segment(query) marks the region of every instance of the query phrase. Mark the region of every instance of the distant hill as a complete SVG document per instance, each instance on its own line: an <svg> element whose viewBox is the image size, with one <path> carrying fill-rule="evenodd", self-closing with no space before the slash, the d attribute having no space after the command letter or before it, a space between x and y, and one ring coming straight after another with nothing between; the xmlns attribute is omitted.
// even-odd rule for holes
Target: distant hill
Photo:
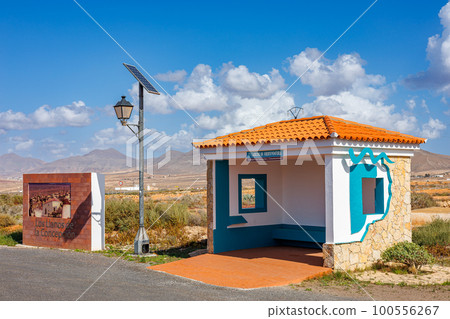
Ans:
<svg viewBox="0 0 450 319"><path fill-rule="evenodd" d="M24 173L54 173L77 172L95 172L104 173L117 172L136 171L136 160L132 161L133 167L126 166L126 156L113 148L104 150L95 150L85 155L68 157L51 162L45 162L41 160L32 158L25 158L13 153L0 156L0 176L7 177L18 177ZM193 166L192 151L185 153L173 150L170 153L170 161L158 169L158 164L166 158L166 153L153 159L153 174L162 175L173 175L177 174L184 175L196 174L205 172L206 168L206 161L202 160L200 165Z"/></svg>
<svg viewBox="0 0 450 319"><path fill-rule="evenodd" d="M46 163L38 167L33 168L27 171L27 173L51 173L80 172L98 172L100 173L117 171L130 170L130 168L126 166L126 156L113 148L110 148L105 150L95 150L81 156L75 156L57 160L52 162Z"/></svg>
<svg viewBox="0 0 450 319"><path fill-rule="evenodd" d="M164 154L159 157L154 159L154 174L163 175L167 175L178 174L182 175L199 174L206 172L206 161L201 156L200 165L193 165L193 150L185 153L175 150L170 152L170 161L159 169L157 167L157 163L158 163L165 159L166 154Z"/></svg>
<svg viewBox="0 0 450 319"><path fill-rule="evenodd" d="M0 176L7 177L17 177L25 173L53 173L76 172L98 172L102 173L136 171L136 161L133 161L133 167L126 167L126 156L113 148L104 150L94 150L87 154L80 156L73 156L51 162L45 162L41 160L32 158L25 158L13 153L7 154L0 156ZM153 174L158 175L184 175L201 174L205 172L206 168L206 161L202 158L199 165L193 165L193 151L183 152L172 150L170 153L170 161L158 170L157 165L166 158L166 154L161 155L153 160ZM435 172L450 171L450 156L437 154L422 150L417 150L412 160L412 170L413 174L428 172Z"/></svg>
<svg viewBox="0 0 450 319"><path fill-rule="evenodd" d="M419 150L414 152L414 157L412 158L411 169L414 174L422 173L427 172L437 172L450 171L450 156L438 154L430 152L423 150Z"/></svg>
<svg viewBox="0 0 450 319"><path fill-rule="evenodd" d="M41 160L33 158L26 158L18 155L14 153L5 154L0 157L0 176L12 176L13 174L18 175L29 170L43 165L45 162Z"/></svg>

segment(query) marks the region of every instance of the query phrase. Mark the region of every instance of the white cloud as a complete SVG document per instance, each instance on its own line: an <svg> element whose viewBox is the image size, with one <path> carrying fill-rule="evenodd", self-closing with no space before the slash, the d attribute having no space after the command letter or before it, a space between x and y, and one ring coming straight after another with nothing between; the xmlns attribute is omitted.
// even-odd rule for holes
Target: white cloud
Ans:
<svg viewBox="0 0 450 319"><path fill-rule="evenodd" d="M215 131L209 136L216 135L222 135L249 128L256 126L256 124L267 123L283 120L287 118L287 112L288 108L294 105L294 98L288 93L283 95L283 91L278 91L268 99L263 99L253 98L251 99L235 96L233 100L235 107L228 110L217 116L210 116L206 114L202 114L196 119L202 128ZM258 119L257 123L254 122Z"/></svg>
<svg viewBox="0 0 450 319"><path fill-rule="evenodd" d="M167 82L183 82L186 77L187 73L185 70L178 70L174 71L170 71L165 73L156 74L154 77L158 80L164 81Z"/></svg>
<svg viewBox="0 0 450 319"><path fill-rule="evenodd" d="M425 99L422 99L421 103L421 107L425 110L426 113L430 113L428 106Z"/></svg>
<svg viewBox="0 0 450 319"><path fill-rule="evenodd" d="M414 98L410 98L412 99L406 100L406 103L409 109L412 110L415 108L416 104L416 102Z"/></svg>
<svg viewBox="0 0 450 319"><path fill-rule="evenodd" d="M49 137L42 139L38 142L40 150L44 150L44 151L53 155L54 155L59 158L63 157L69 153L69 144L73 144L73 142L64 142L58 141L50 137Z"/></svg>
<svg viewBox="0 0 450 319"><path fill-rule="evenodd" d="M31 139L27 137L21 136L13 136L9 138L9 141L14 145L14 149L17 151L22 151L29 150L34 144L34 140Z"/></svg>
<svg viewBox="0 0 450 319"><path fill-rule="evenodd" d="M230 91L231 94L236 94L244 98L260 98L262 99L269 98L277 91L285 87L285 82L278 70L272 69L270 75L266 74L261 75L254 72L250 72L246 66L242 65L235 67L230 63L224 66L225 71L222 72L223 80L223 85L226 90Z"/></svg>
<svg viewBox="0 0 450 319"><path fill-rule="evenodd" d="M168 144L174 148L174 149L186 151L192 149L192 143L194 136L193 131L191 130L186 130L182 129L177 132L169 137L171 138Z"/></svg>
<svg viewBox="0 0 450 319"><path fill-rule="evenodd" d="M86 153L96 149L103 149L113 147L121 147L126 145L127 141L131 139L135 140L135 137L129 128L118 123L116 123L115 127L106 128L98 131L94 134L89 143L80 148L81 153ZM164 132L160 132L154 129L150 129L151 133L147 134L146 139L151 138L155 132L158 132L170 138L170 140L163 145L169 145L178 150L182 150L186 151L192 148L191 144L194 137L195 125L191 125L188 127L186 126L172 135L169 135ZM136 114L129 122L137 123L138 119ZM153 143L150 139L146 141L150 144L145 144L146 140L144 138L144 144L148 147Z"/></svg>
<svg viewBox="0 0 450 319"><path fill-rule="evenodd" d="M222 110L226 109L228 105L228 97L221 87L214 83L213 74L210 65L199 64L194 69L187 80L186 84L181 88L178 91L174 96L174 98L177 103L176 107L199 112L203 111Z"/></svg>
<svg viewBox="0 0 450 319"><path fill-rule="evenodd" d="M349 92L343 92L338 94L329 96L318 96L315 101L303 105L305 112L309 115L316 115L320 114L336 116L345 119L399 131L402 132L412 132L416 130L417 126L417 120L414 116L407 113L395 113L395 105L386 105L382 101L372 102L369 100L355 95Z"/></svg>
<svg viewBox="0 0 450 319"><path fill-rule="evenodd" d="M336 60L332 61L321 57L318 61L317 58L322 54L317 48L307 48L299 54L288 59L290 73L297 76L301 76L300 80L302 84L306 84L312 86L314 96L327 96L337 94L341 92L351 92L359 96L374 100L385 99L387 94L387 88L381 87L385 82L385 78L380 75L367 75L363 66L365 63L357 53L340 55Z"/></svg>
<svg viewBox="0 0 450 319"><path fill-rule="evenodd" d="M436 119L430 118L428 122L423 125L421 133L422 137L430 139L437 138L439 137L442 131L446 129L446 125L442 123L439 119Z"/></svg>
<svg viewBox="0 0 450 319"><path fill-rule="evenodd" d="M25 114L22 112L14 112L11 110L4 112L0 112L0 129L7 130L40 129L38 128L52 127L71 126L78 127L90 125L90 119L91 109L85 105L84 101L76 101L69 105L52 108L48 105L44 105L35 110L33 113Z"/></svg>
<svg viewBox="0 0 450 319"><path fill-rule="evenodd" d="M108 104L101 108L98 108L99 111L104 114L108 116L114 116L115 118L116 114L114 109L114 105Z"/></svg>
<svg viewBox="0 0 450 319"><path fill-rule="evenodd" d="M34 141L32 139L28 139L28 140L21 142L20 141L17 145L16 143L15 149L18 151L28 150L34 145Z"/></svg>
<svg viewBox="0 0 450 319"><path fill-rule="evenodd" d="M303 75L299 80L304 84L311 85L315 101L303 105L305 116L320 115L330 115L403 132L414 132L417 128L417 119L408 112L395 112L395 105L384 104L390 90L385 83L385 78L380 75L367 74L363 66L364 62L357 53L340 55L337 59L333 60L322 58L313 63L322 54L318 49L308 48L303 52L288 59L290 72L298 76ZM415 100L406 101L410 109L414 108Z"/></svg>
<svg viewBox="0 0 450 319"><path fill-rule="evenodd" d="M164 94L158 97L152 96L145 97L145 104L152 112L161 113L168 113L174 110L183 108L189 112L198 112L197 121L202 129L213 130L217 133L229 133L234 130L246 128L255 124L254 120L265 114L259 122L270 122L286 118L287 109L294 105L293 97L288 93L283 95L285 83L278 70L274 69L268 74L261 74L249 71L247 67L243 65L236 67L230 62L223 65L217 72L213 72L209 65L201 64L197 65L182 86L176 88L176 92L173 96L173 100L168 96ZM135 101L137 96L137 83L129 90ZM210 114L211 110L215 112L214 116Z"/></svg>
<svg viewBox="0 0 450 319"><path fill-rule="evenodd" d="M91 142L90 146L91 150L99 148L102 149L125 144L129 138L133 138L133 134L129 128L120 124L116 122L115 127L105 128L93 134L95 135L91 138ZM132 123L138 123L138 116L134 115L129 122Z"/></svg>
<svg viewBox="0 0 450 319"><path fill-rule="evenodd" d="M160 95L150 94L144 88L144 108L152 113L165 114L171 113L172 111L171 102L172 104L171 98L163 93L160 93ZM132 88L128 91L133 100L132 103L134 104L135 108L133 112L138 112L139 101L138 97L139 91L139 86L138 81L132 85Z"/></svg>
<svg viewBox="0 0 450 319"><path fill-rule="evenodd" d="M411 88L416 89L425 89L427 88L435 90L444 94L450 97L450 2L441 8L439 14L440 22L443 27L443 31L441 35L437 34L429 38L426 50L429 63L429 68L425 71L420 72L405 79L405 84Z"/></svg>

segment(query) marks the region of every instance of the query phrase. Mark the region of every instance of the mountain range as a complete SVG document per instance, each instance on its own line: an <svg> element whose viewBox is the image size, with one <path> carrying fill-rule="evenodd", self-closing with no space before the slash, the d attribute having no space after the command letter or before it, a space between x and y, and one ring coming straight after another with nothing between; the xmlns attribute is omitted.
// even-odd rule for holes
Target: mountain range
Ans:
<svg viewBox="0 0 450 319"><path fill-rule="evenodd" d="M127 156L112 148L104 150L94 150L84 155L78 156L73 156L49 162L45 162L38 159L22 157L16 154L11 153L0 156L0 176L5 177L18 177L25 173L56 173L79 172L97 172L102 173L136 171L136 160L132 160L134 167L128 167L126 162ZM165 165L159 168L157 166L169 154L165 154L153 159L153 170L154 174L162 175L177 174L192 174L203 173L206 168L206 161L202 159L200 165L192 166L192 151L184 153L176 150L170 150L170 161Z"/></svg>
<svg viewBox="0 0 450 319"><path fill-rule="evenodd" d="M18 177L25 173L53 173L76 172L97 172L102 173L135 171L137 167L128 167L126 164L126 156L113 148L103 150L95 150L81 156L73 156L50 162L45 162L39 159L22 157L16 154L11 153L0 156L0 176L5 177ZM170 161L165 165L158 169L157 164L164 160L165 154L153 159L153 174L160 175L176 175L201 174L205 172L206 166L206 162L203 158L199 165L193 165L192 162L193 155L192 151L184 153L173 149L170 153ZM412 170L413 174L423 173L425 172L450 171L450 156L437 154L422 150L417 150L412 160ZM135 161L132 162L136 165Z"/></svg>

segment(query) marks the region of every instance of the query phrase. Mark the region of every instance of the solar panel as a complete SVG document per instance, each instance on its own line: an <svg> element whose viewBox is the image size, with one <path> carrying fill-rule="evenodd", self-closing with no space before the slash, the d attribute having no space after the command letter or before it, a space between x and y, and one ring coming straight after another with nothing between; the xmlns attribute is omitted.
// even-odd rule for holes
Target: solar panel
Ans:
<svg viewBox="0 0 450 319"><path fill-rule="evenodd" d="M129 65L125 63L123 63L124 65L130 72L142 85L147 91L149 93L155 94L159 95L160 94L153 86L142 74L135 66Z"/></svg>

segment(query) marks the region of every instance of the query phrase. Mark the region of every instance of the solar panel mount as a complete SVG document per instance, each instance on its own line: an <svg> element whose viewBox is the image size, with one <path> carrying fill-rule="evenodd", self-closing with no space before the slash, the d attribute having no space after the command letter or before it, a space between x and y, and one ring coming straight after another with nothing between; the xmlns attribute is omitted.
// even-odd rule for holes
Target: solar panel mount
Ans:
<svg viewBox="0 0 450 319"><path fill-rule="evenodd" d="M142 74L136 67L125 63L122 64L129 70L129 71L139 82L147 91L147 92L152 94L161 95L160 94L154 87Z"/></svg>

